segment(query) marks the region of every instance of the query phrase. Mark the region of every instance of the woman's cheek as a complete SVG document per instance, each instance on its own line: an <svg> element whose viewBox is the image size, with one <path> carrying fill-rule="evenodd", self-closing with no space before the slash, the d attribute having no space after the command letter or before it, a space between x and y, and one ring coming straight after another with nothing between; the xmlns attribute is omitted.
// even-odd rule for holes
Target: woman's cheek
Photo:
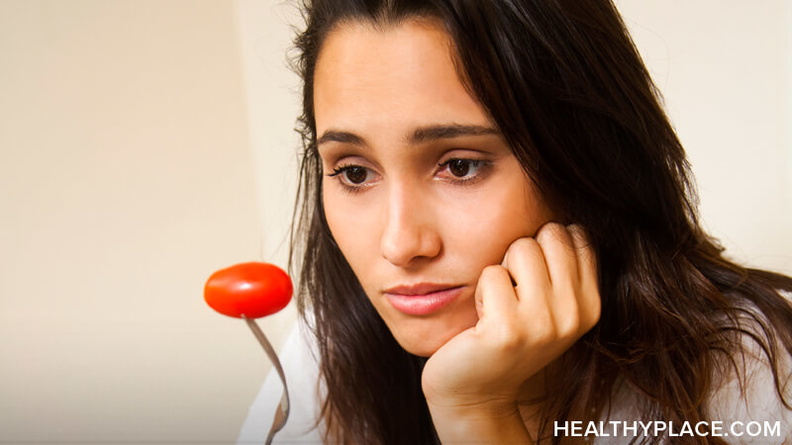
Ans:
<svg viewBox="0 0 792 445"><path fill-rule="evenodd" d="M379 244L377 236L378 228L378 222L376 217L377 207L357 196L351 195L347 192L336 190L339 186L331 181L325 181L323 196L323 204L328 227L334 239L342 254L360 279L364 278L361 269L362 265L369 263L379 254Z"/></svg>
<svg viewBox="0 0 792 445"><path fill-rule="evenodd" d="M451 209L446 220L447 230L445 231L449 241L463 250L460 254L471 255L478 261L481 268L493 264L499 264L510 244L519 238L534 235L540 226L551 220L544 208L520 190L510 190L504 187L493 187L485 193L477 194L475 199L466 200Z"/></svg>

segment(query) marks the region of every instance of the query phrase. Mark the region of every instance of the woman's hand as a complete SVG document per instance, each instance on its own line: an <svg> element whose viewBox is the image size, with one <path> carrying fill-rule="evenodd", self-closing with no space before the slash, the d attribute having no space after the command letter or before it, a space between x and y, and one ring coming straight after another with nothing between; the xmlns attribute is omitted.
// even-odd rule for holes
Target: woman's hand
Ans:
<svg viewBox="0 0 792 445"><path fill-rule="evenodd" d="M475 300L479 318L478 323L450 340L431 357L425 366L422 378L423 389L441 440L452 442L461 439L474 442L495 439L490 434L500 434L502 438L528 439L517 406L521 388L528 379L556 359L597 323L600 315L600 304L595 256L581 227L548 223L541 228L534 238L521 238L513 242L507 250L502 265L489 266L483 270L476 289Z"/></svg>

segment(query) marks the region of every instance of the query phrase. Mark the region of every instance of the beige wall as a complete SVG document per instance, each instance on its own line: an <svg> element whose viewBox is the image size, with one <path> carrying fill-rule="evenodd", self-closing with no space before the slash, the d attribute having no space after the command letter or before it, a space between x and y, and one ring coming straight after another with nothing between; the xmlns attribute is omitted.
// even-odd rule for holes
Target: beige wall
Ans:
<svg viewBox="0 0 792 445"><path fill-rule="evenodd" d="M202 303L202 282L211 271L237 261L266 259L282 265L293 190L296 101L296 79L285 67L284 53L296 11L277 0L68 0L0 0L0 325L0 441L83 442L232 442L269 364L242 323L213 313ZM705 221L738 258L792 273L792 92L792 14L786 1L742 2L658 0L620 0L620 4L661 89L698 174ZM277 343L294 311L261 322Z"/></svg>
<svg viewBox="0 0 792 445"><path fill-rule="evenodd" d="M792 2L784 0L764 0L760 2L709 0L617 0L618 4L657 84L664 94L670 116L687 151L698 181L702 216L706 227L723 242L732 257L750 264L792 273Z"/></svg>
<svg viewBox="0 0 792 445"><path fill-rule="evenodd" d="M87 442L232 442L269 363L242 322L215 314L202 303L202 285L209 272L234 262L261 258L261 239L243 84L231 2L184 0L113 1L103 0L0 0L0 319L0 441Z"/></svg>

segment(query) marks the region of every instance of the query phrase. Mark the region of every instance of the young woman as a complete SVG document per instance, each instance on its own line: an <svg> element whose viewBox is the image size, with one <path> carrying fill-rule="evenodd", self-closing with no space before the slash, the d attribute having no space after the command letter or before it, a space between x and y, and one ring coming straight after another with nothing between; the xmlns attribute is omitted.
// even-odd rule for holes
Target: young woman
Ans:
<svg viewBox="0 0 792 445"><path fill-rule="evenodd" d="M304 143L299 224L293 252L300 272L300 309L308 319L318 351L321 408L319 426L326 443L365 444L494 443L576 443L585 438L604 443L729 443L751 439L778 444L790 438L790 352L792 348L792 309L786 298L792 278L734 265L699 225L685 154L658 101L656 91L612 3L607 0L314 0L304 4L307 27L297 40L304 85L302 127ZM777 427L761 437L728 436L730 424L762 421Z"/></svg>

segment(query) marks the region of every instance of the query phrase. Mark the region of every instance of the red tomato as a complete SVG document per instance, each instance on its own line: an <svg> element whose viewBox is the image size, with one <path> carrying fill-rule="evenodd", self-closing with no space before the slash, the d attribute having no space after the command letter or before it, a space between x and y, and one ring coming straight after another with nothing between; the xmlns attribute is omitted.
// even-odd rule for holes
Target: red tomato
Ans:
<svg viewBox="0 0 792 445"><path fill-rule="evenodd" d="M205 284L204 293L205 300L210 307L222 314L233 317L254 319L273 314L284 308L290 301L293 290L290 278L283 270L272 264L252 262L235 265L218 271L211 275Z"/></svg>

